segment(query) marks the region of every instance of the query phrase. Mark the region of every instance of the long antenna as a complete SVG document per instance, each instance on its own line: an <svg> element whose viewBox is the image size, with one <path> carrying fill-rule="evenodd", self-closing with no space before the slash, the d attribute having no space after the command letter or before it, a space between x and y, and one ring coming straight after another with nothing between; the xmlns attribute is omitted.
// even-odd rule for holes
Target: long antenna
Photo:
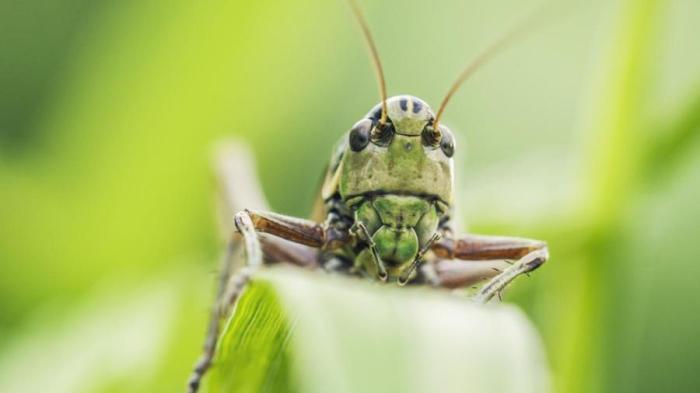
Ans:
<svg viewBox="0 0 700 393"><path fill-rule="evenodd" d="M441 117L448 103L454 94L468 78L472 75L484 64L490 60L518 38L524 37L528 33L532 31L535 26L534 22L540 19L543 7L541 7L535 12L510 30L510 31L484 50L471 61L463 70L455 81L451 86L442 101L437 112L433 126L435 130L439 130L438 126Z"/></svg>
<svg viewBox="0 0 700 393"><path fill-rule="evenodd" d="M356 0L347 0L350 6L356 19L360 26L367 45L369 46L371 57L379 86L379 90L381 101L382 112L379 121L380 124L386 124L387 116L387 106L386 102L387 98L386 85L383 70L378 52L366 19L359 5Z"/></svg>

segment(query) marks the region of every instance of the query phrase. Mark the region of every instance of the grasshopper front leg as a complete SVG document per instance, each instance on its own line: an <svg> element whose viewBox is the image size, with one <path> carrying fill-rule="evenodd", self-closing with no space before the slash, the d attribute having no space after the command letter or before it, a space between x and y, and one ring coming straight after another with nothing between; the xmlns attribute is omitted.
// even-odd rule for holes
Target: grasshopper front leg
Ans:
<svg viewBox="0 0 700 393"><path fill-rule="evenodd" d="M236 240L241 238L232 240L227 249L225 264L221 277L221 288L218 296L217 303L213 309L202 356L196 365L188 383L188 393L197 393L202 379L212 364L218 340L221 319L228 313L237 300L256 271L262 266L265 261L263 250L258 234L266 233L296 244L319 248L324 244L324 231L321 225L307 220L266 212L245 210L235 214L234 221L237 235L241 237L245 248L246 258L245 266L239 271L232 274L230 270L230 260L234 252ZM276 253L284 255L298 255L299 250L290 247L286 251L283 243L273 242L267 244L273 246ZM307 262L306 265L314 265Z"/></svg>
<svg viewBox="0 0 700 393"><path fill-rule="evenodd" d="M460 259L462 267L461 273L454 270L447 274L445 270L437 269L439 283L444 286L455 287L466 285L480 279L494 277L473 296L476 301L486 303L499 293L517 277L535 270L549 259L547 244L541 241L521 238L477 235L465 235L458 238L448 238L434 244L431 250L441 259ZM490 265L491 262L500 260L516 260L512 265L502 271ZM489 264L483 269L470 269L470 264L485 264ZM449 265L450 261L442 261L441 265Z"/></svg>
<svg viewBox="0 0 700 393"><path fill-rule="evenodd" d="M474 296L474 300L480 303L486 303L491 300L494 296L498 294L517 277L523 274L533 271L545 263L549 256L547 248L546 247L531 252L514 263L509 267L492 279L477 292Z"/></svg>

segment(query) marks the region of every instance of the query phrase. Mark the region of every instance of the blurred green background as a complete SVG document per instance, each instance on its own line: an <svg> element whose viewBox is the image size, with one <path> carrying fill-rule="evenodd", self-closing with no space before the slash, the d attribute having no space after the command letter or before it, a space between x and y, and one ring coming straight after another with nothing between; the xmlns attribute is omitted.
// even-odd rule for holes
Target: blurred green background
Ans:
<svg viewBox="0 0 700 393"><path fill-rule="evenodd" d="M0 338L0 390L70 392L179 392L197 355L210 302L220 244L215 215L215 184L210 165L212 145L223 137L238 137L253 146L266 195L277 212L308 215L320 174L336 139L378 101L374 77L358 29L342 1L121 1L49 0L28 2L0 1ZM506 50L474 76L454 99L444 118L458 139L459 219L473 231L541 238L550 242L552 261L530 279L520 280L506 296L523 307L542 333L558 392L697 392L700 359L698 285L700 245L700 44L700 1L602 0L567 5L557 19ZM535 1L411 1L363 2L384 62L390 94L415 94L436 105L465 62L540 4Z"/></svg>

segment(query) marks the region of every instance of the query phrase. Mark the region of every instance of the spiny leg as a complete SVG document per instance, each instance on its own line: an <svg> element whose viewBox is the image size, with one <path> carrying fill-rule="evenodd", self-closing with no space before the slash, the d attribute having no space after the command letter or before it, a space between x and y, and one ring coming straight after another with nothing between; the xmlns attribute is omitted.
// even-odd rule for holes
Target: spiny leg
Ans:
<svg viewBox="0 0 700 393"><path fill-rule="evenodd" d="M360 236L367 244L369 249L372 256L373 261L377 270L377 277L382 281L387 281L388 275L385 265L378 252L376 245L369 232L365 225L361 222L356 222L356 227L357 229L353 231Z"/></svg>
<svg viewBox="0 0 700 393"><path fill-rule="evenodd" d="M438 242L434 243L432 247L433 252L440 258L445 259L478 260L492 260L505 259L512 260L521 258L533 251L540 249L546 248L546 243L536 240L513 237L492 236L467 234L457 238L447 237Z"/></svg>
<svg viewBox="0 0 700 393"><path fill-rule="evenodd" d="M221 309L218 303L226 289L229 277L232 267L232 262L233 256L236 250L236 242L231 238L227 244L226 251L221 266L218 289L216 297L217 301L212 308L209 323L201 357L197 362L188 382L188 392L193 393L197 391L199 387L201 379L210 366L214 355L219 331L219 327L221 316Z"/></svg>
<svg viewBox="0 0 700 393"><path fill-rule="evenodd" d="M202 358L198 362L188 383L188 393L196 393L203 377L211 365L218 340L220 319L229 312L257 269L264 263L263 254L258 232L271 234L291 241L310 246L323 244L323 230L319 225L309 221L267 212L254 212L246 210L235 214L234 221L236 229L242 236L246 254L246 264L238 273L230 274L230 268L225 268L222 278L226 283L220 291L219 300L213 311ZM229 247L226 258L230 261L234 247ZM276 243L276 247L280 247L281 243Z"/></svg>
<svg viewBox="0 0 700 393"><path fill-rule="evenodd" d="M253 272L249 267L245 267L231 276L226 285L227 289L223 296L224 303L215 305L207 336L205 343L203 355L197 363L188 383L188 393L196 393L200 385L202 379L212 364L218 342L221 317L227 314L232 306L249 281Z"/></svg>
<svg viewBox="0 0 700 393"><path fill-rule="evenodd" d="M325 242L325 234L323 226L321 224L308 220L279 214L271 212L267 212L251 210L244 210L236 215L247 215L250 219L253 225L255 231L270 234L300 244L316 248L322 247Z"/></svg>
<svg viewBox="0 0 700 393"><path fill-rule="evenodd" d="M438 260L431 264L434 269L437 280L437 286L451 289L462 288L469 286L493 277L501 273L509 265L503 260L485 260L479 261L457 260Z"/></svg>
<svg viewBox="0 0 700 393"><path fill-rule="evenodd" d="M432 249L439 258L448 259L461 259L481 263L475 261L518 260L503 271L491 267L491 273L485 275L482 268L478 276L465 271L459 279L465 285L479 278L484 278L495 275L487 284L483 286L475 296L475 300L484 303L500 293L507 285L520 275L531 272L543 264L549 258L546 243L536 240L508 237L473 235L465 235L456 239L448 238L434 244ZM451 278L438 269L438 275L444 286L456 287L454 273ZM450 264L446 261L442 261L443 265Z"/></svg>
<svg viewBox="0 0 700 393"><path fill-rule="evenodd" d="M474 295L473 299L480 303L486 303L496 295L500 296L501 291L511 282L520 275L528 273L536 269L544 263L549 257L547 249L546 248L533 251L514 263L500 274L493 278Z"/></svg>
<svg viewBox="0 0 700 393"><path fill-rule="evenodd" d="M238 213L234 219L236 229L241 233L245 247L246 257L246 265L237 273L231 275L231 259L235 251L233 238L227 248L225 259L217 301L213 309L202 356L196 365L188 383L188 393L195 393L199 388L201 380L211 365L215 352L219 334L220 318L227 313L249 281L251 275L262 263L262 252L259 240L252 222L248 215Z"/></svg>
<svg viewBox="0 0 700 393"><path fill-rule="evenodd" d="M188 383L188 392L194 392L198 390L201 379L211 364L214 355L219 332L220 321L222 317L222 299L229 285L234 262L234 256L241 240L230 235L235 227L230 219L233 213L247 207L266 208L267 204L263 193L256 176L255 164L249 149L246 144L233 140L228 140L216 145L213 164L218 183L220 198L219 214L222 233L228 237L226 250L220 267L218 288L215 302L212 308L202 354L196 365Z"/></svg>

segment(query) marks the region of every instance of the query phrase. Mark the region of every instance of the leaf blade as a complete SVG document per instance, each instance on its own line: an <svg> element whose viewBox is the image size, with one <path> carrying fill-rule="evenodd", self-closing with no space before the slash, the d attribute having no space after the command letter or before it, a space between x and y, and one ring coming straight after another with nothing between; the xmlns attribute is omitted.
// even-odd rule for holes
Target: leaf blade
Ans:
<svg viewBox="0 0 700 393"><path fill-rule="evenodd" d="M224 332L211 382L213 392L261 391L264 387L275 386L281 389L270 391L337 392L423 392L438 389L442 392L545 392L549 390L549 374L539 340L534 330L522 313L510 306L482 307L442 292L425 289L387 287L344 278L304 272L294 269L270 269L264 271L248 288ZM289 367L289 373L265 374L270 368L264 365L245 376L257 381L250 384L239 379L239 386L223 385L222 381L232 381L231 375L244 375L233 368L252 356L267 360L281 353L284 358L280 362L280 368ZM259 346L267 348L272 352L243 353L257 347L240 344L257 340L269 340ZM284 322L278 325L261 325L268 319L260 316L261 310L280 314L268 318ZM234 331L247 326L247 332ZM287 342L285 332L292 332Z"/></svg>

